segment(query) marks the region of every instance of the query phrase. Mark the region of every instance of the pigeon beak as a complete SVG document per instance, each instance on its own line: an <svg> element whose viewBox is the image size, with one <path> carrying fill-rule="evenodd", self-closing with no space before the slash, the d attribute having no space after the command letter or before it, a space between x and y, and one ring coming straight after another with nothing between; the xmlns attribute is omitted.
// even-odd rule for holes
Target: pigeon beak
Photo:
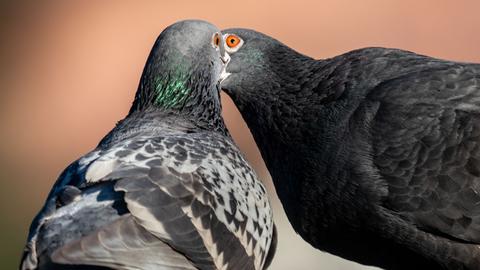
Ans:
<svg viewBox="0 0 480 270"><path fill-rule="evenodd" d="M228 53L224 53L226 54L220 57L222 61L225 66L229 63L230 59L230 57Z"/></svg>
<svg viewBox="0 0 480 270"><path fill-rule="evenodd" d="M231 74L226 71L226 68L231 59L228 53L226 52L224 38L223 40L223 35L220 34L220 38L221 38L219 46L220 56L220 58L223 64L220 77L219 83L223 82L223 81Z"/></svg>
<svg viewBox="0 0 480 270"><path fill-rule="evenodd" d="M230 60L230 57L227 52L225 55L220 57L223 63L223 65L222 67L219 81L220 83L224 81L230 74L226 70L227 65ZM227 58L224 58L225 57Z"/></svg>
<svg viewBox="0 0 480 270"><path fill-rule="evenodd" d="M220 53L220 57L224 65L227 65L230 59L230 57L226 51L225 48L225 43L224 41L223 36L220 32L220 36L219 34L221 40L220 41L219 47Z"/></svg>
<svg viewBox="0 0 480 270"><path fill-rule="evenodd" d="M221 59L223 64L222 69L222 71L221 71L219 83L221 84L221 83L231 74L227 72L227 66L230 61L230 56L225 49L225 41L224 41L222 33L219 33L220 37L220 44L218 45L220 53L220 61Z"/></svg>

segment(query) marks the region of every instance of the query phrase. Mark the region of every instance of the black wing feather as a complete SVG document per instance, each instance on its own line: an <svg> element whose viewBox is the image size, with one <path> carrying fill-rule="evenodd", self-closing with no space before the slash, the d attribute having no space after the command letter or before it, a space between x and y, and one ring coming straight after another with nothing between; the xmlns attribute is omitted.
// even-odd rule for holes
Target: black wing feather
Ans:
<svg viewBox="0 0 480 270"><path fill-rule="evenodd" d="M374 148L374 161L382 176L388 182L389 192L384 206L401 214L422 229L473 243L480 243L480 166L480 66L437 61L424 66L424 70L408 73L403 76L383 82L370 92L367 99L380 104L373 125L372 137Z"/></svg>

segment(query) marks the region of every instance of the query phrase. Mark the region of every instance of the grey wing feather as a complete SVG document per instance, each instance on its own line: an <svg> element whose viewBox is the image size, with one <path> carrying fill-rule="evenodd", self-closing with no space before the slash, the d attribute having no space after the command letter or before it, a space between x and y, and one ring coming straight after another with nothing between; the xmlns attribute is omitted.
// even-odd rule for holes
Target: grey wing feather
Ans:
<svg viewBox="0 0 480 270"><path fill-rule="evenodd" d="M58 192L49 197L44 208L33 223L31 232L22 262L21 269L36 269L39 264L41 266L49 262L49 257L54 250L70 242L83 237L89 234L97 228L108 225L127 211L123 202L123 197L120 193L113 191L113 183L103 183L85 189L78 193L78 189L72 186L66 186L63 188L58 188ZM64 193L72 194L77 193L73 201L66 205L61 205L61 198L65 199Z"/></svg>
<svg viewBox="0 0 480 270"><path fill-rule="evenodd" d="M263 269L268 269L271 264L276 253L276 251L278 240L277 230L275 225L274 224L272 239L269 250L268 251L267 256L265 260L265 264Z"/></svg>
<svg viewBox="0 0 480 270"><path fill-rule="evenodd" d="M382 176L388 184L389 191L385 206L399 213L422 229L448 236L461 241L480 243L480 65L435 61L431 61L419 70L381 83L368 94L368 100L380 104L373 124L372 137L374 148L374 162Z"/></svg>
<svg viewBox="0 0 480 270"><path fill-rule="evenodd" d="M182 201L189 202L194 200L194 195L183 187L180 179L171 179L171 175L160 173L161 169L152 169L152 171L136 179L121 179L116 185L117 190L125 192L125 200L131 213L138 221L138 222L152 234L163 239L184 254L198 266L204 269L215 269L215 265L200 235L189 217L182 208ZM171 194L169 194L163 190L167 188L171 190ZM161 182L160 185L155 184L154 180Z"/></svg>
<svg viewBox="0 0 480 270"><path fill-rule="evenodd" d="M103 227L87 236L76 241L71 242L57 250L52 254L52 260L57 263L78 265L89 264L109 267L114 269L135 270L159 270L176 269L180 270L197 269L184 256L165 243L161 241L135 222L134 218L130 214L126 214L107 226Z"/></svg>

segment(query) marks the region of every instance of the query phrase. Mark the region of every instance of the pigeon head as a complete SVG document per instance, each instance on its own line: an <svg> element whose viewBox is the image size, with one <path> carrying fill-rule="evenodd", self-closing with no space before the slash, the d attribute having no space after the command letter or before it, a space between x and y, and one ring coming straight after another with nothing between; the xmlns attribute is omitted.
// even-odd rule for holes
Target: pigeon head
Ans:
<svg viewBox="0 0 480 270"><path fill-rule="evenodd" d="M219 94L219 84L225 74L225 63L222 59L224 52L222 37L220 30L208 22L196 20L188 20L178 22L166 28L158 37L151 51L144 69L138 89L130 113L150 109L157 109L187 114L197 117L209 118L214 116L209 114L219 113L221 109Z"/></svg>
<svg viewBox="0 0 480 270"><path fill-rule="evenodd" d="M295 51L271 37L253 30L243 29L227 29L222 31L225 49L225 57L229 60L226 67L227 77L221 82L221 88L232 98L251 130L257 142L264 140L271 140L269 134L279 127L274 122L275 115L294 116L293 113L299 111L293 106L303 106L297 96L300 91L301 79L312 64L314 60Z"/></svg>
<svg viewBox="0 0 480 270"><path fill-rule="evenodd" d="M226 56L229 60L226 70L227 74L221 85L222 89L233 98L236 104L241 110L246 106L251 106L254 110L258 105L264 109L264 106L278 98L284 96L296 89L289 89L296 77L302 75L300 69L310 58L296 52L280 42L266 35L253 30L245 29L227 29L222 30Z"/></svg>

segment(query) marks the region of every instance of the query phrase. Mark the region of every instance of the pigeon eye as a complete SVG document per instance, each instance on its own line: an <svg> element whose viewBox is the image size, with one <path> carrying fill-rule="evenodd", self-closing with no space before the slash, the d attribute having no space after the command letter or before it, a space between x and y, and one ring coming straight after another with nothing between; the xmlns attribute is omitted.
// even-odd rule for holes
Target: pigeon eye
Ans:
<svg viewBox="0 0 480 270"><path fill-rule="evenodd" d="M219 33L215 33L212 38L212 45L216 48L218 48L220 44L220 40L221 41Z"/></svg>
<svg viewBox="0 0 480 270"><path fill-rule="evenodd" d="M226 39L226 42L228 47L233 48L237 46L240 42L240 38L238 36L234 35L228 35Z"/></svg>
<svg viewBox="0 0 480 270"><path fill-rule="evenodd" d="M224 35L224 38L226 46L225 49L230 53L236 52L243 44L244 43L242 39L238 36L234 34L228 34Z"/></svg>

